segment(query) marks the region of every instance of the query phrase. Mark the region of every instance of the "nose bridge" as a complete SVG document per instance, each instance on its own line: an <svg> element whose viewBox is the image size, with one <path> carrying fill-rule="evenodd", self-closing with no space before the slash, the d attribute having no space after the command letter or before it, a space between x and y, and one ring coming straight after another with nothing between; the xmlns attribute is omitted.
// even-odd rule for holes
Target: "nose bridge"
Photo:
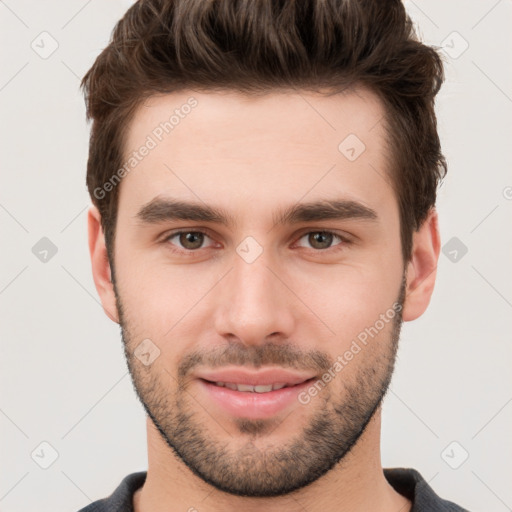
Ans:
<svg viewBox="0 0 512 512"><path fill-rule="evenodd" d="M275 259L271 257L270 251L260 250L258 255L254 252L256 247L250 247L251 241L247 246L240 244L234 257L232 270L222 284L216 316L216 326L218 333L224 336L234 336L245 344L255 344L265 342L265 338L272 334L277 334L287 338L293 328L293 305L286 288L275 275L276 267Z"/></svg>

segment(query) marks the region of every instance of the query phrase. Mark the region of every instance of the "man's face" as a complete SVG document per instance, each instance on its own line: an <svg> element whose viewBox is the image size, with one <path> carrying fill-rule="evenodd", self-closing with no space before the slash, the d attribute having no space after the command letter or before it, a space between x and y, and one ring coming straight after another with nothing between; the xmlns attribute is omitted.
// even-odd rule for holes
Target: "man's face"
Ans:
<svg viewBox="0 0 512 512"><path fill-rule="evenodd" d="M164 439L195 474L220 489L238 495L267 496L283 494L304 486L322 476L348 453L379 406L391 378L401 321L400 306L404 296L398 205L388 179L381 105L368 91L323 97L312 94L272 93L262 97L185 92L150 98L137 112L126 139L126 157L152 139L156 143L121 182L114 257L116 299L129 368L140 400ZM216 210L219 215L191 217L187 208L167 207L155 201L178 201ZM180 110L179 121L169 133L154 130L193 95L198 105ZM264 385L256 391L229 390L235 383ZM269 384L287 384L286 389L267 391ZM282 216L291 208L299 208L295 215ZM338 214L327 202L338 202ZM217 386L213 381L227 382L230 386Z"/></svg>

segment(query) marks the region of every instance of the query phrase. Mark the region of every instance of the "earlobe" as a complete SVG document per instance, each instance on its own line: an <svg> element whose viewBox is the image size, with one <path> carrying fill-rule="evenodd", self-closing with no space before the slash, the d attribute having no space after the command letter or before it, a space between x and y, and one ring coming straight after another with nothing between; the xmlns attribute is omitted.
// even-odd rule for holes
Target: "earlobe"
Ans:
<svg viewBox="0 0 512 512"><path fill-rule="evenodd" d="M95 206L91 206L88 211L88 241L92 267L93 279L101 301L104 310L108 317L114 322L119 323L119 318L117 310L115 294L111 280L111 270L107 252L103 230L101 224L101 216L98 210Z"/></svg>
<svg viewBox="0 0 512 512"><path fill-rule="evenodd" d="M419 230L413 233L413 245L411 258L407 267L407 279L406 294L402 317L404 321L409 321L414 320L423 314L427 308L433 292L437 273L437 266L440 250L440 238L438 224L438 218L436 210L432 208Z"/></svg>

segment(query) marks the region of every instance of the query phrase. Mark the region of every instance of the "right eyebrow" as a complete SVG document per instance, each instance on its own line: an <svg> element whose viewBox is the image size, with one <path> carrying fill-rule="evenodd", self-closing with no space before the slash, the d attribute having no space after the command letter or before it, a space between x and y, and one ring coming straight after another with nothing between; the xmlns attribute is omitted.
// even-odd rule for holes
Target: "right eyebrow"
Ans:
<svg viewBox="0 0 512 512"><path fill-rule="evenodd" d="M221 209L194 202L187 202L171 198L164 198L156 197L141 208L135 216L141 224L155 224L167 221L177 220L220 223L230 226L235 226L235 219L226 212Z"/></svg>

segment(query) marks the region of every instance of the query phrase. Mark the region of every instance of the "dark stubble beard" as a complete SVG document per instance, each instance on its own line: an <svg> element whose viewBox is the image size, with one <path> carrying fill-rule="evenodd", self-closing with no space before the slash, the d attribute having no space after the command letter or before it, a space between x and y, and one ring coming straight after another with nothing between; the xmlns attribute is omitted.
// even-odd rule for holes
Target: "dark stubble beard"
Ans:
<svg viewBox="0 0 512 512"><path fill-rule="evenodd" d="M332 394L332 384L344 379L344 369L306 406L297 403L297 407L314 407L316 412L305 427L286 443L270 446L263 452L254 445L254 439L271 433L278 425L275 420L252 420L239 418L232 421L238 430L237 445L241 445L240 438L245 435L248 441L235 451L230 446L231 437L226 433L226 442L217 441L211 433L211 427L219 428L220 420L208 415L187 389L187 376L196 365L215 367L231 364L259 367L267 364L312 371L319 375L331 368L335 361L328 353L316 351L300 352L291 345L274 343L251 346L232 344L214 352L194 352L183 359L174 375L159 367L145 366L132 354L139 341L133 339L121 300L114 283L125 355L135 391L146 412L166 443L194 474L217 489L234 495L252 497L272 497L281 496L304 487L324 475L344 458L355 445L379 407L388 389L393 373L402 320L402 306L390 322L392 326L391 339L370 340L357 357L358 371L352 382L343 381L344 393ZM403 306L405 295L405 276L396 303Z"/></svg>

